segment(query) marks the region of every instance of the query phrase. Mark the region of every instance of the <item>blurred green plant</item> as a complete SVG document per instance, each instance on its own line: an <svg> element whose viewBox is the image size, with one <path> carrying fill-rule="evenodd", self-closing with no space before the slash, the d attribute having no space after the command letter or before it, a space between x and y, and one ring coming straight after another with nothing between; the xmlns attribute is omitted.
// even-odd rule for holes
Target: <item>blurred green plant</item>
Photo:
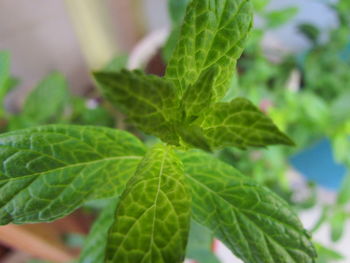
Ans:
<svg viewBox="0 0 350 263"><path fill-rule="evenodd" d="M92 125L104 126L111 127L115 127L116 118L108 105L96 96L91 97L75 96L70 93L68 83L64 76L60 73L56 72L47 75L37 86L33 88L25 98L23 105L18 113L10 112L5 105L5 100L10 91L15 90L19 81L11 75L10 64L10 53L1 50L0 55L0 108L1 132L10 131L46 124L55 123L66 123ZM106 66L106 70L112 72L120 70L126 63L126 57L122 56L116 58Z"/></svg>

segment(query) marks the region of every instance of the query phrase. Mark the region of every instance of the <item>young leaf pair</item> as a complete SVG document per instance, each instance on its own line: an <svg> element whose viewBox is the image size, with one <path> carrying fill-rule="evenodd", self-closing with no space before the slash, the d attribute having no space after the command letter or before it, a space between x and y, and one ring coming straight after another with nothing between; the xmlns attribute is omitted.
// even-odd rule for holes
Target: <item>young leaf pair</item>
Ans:
<svg viewBox="0 0 350 263"><path fill-rule="evenodd" d="M146 75L140 72L96 73L96 79L108 99L123 111L136 126L145 132L157 136L170 145L158 145L147 151L142 143L132 135L125 132L105 128L56 125L18 131L0 135L0 159L2 163L0 178L0 224L50 221L68 214L88 200L120 196L112 222L100 228L106 241L99 248L100 262L118 262L181 263L184 259L191 218L208 228L230 248L235 254L246 262L314 262L315 254L310 238L295 215L284 201L267 189L244 177L232 167L217 160L210 155L199 151L175 151L174 147L182 145L208 149L229 146L244 148L250 146L265 146L278 143L291 144L290 140L273 125L272 121L245 99L236 99L229 103L218 102L226 93L236 61L242 52L242 46L252 24L252 14L249 0L193 0L188 6L180 38L164 78Z"/></svg>
<svg viewBox="0 0 350 263"><path fill-rule="evenodd" d="M138 71L131 72L126 70L118 73L99 72L94 75L105 96L121 109L138 128L161 139L166 143L210 150L226 146L233 146L241 148L252 146L262 147L274 144L280 144L293 145L292 141L275 127L271 120L247 100L243 98L239 98L227 103L218 102L226 93L230 84L236 63L243 50L242 46L251 28L252 22L252 14L250 2L246 1L229 0L221 2L203 1L193 1L189 4L177 46L168 66L165 78L146 75Z"/></svg>

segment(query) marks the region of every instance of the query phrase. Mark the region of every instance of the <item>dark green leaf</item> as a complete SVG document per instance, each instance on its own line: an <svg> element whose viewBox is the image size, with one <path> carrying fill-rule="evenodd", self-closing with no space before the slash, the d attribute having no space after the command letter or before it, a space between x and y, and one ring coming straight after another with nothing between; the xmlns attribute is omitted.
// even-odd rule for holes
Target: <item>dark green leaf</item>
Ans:
<svg viewBox="0 0 350 263"><path fill-rule="evenodd" d="M243 44L252 26L252 10L250 0L224 0L220 1L206 0L194 0L189 5L187 9L178 44L171 59L167 69L166 77L174 82L179 89L183 93L187 88L195 83L205 70L213 65L217 65L220 70L220 75L216 80L214 86L214 98L218 99L223 97L228 89L228 85L232 78L237 60L240 56L243 50Z"/></svg>
<svg viewBox="0 0 350 263"><path fill-rule="evenodd" d="M190 0L168 0L168 3L169 13L172 20L173 24L177 25L181 23L185 14L186 8Z"/></svg>
<svg viewBox="0 0 350 263"><path fill-rule="evenodd" d="M170 33L170 34L167 40L162 49L162 52L163 58L166 63L168 63L176 47L177 42L181 32L180 27L179 25L178 27L174 27Z"/></svg>
<svg viewBox="0 0 350 263"><path fill-rule="evenodd" d="M16 131L9 133L0 136L0 160L2 165L0 172L0 224L38 222L50 221L70 213L88 199L103 198L121 194L127 182L134 172L145 151L143 144L135 137L125 132L106 128L83 126L52 125Z"/></svg>
<svg viewBox="0 0 350 263"><path fill-rule="evenodd" d="M186 147L190 148L195 147L195 148L199 148L206 151L211 151L211 148L207 141L207 140L204 135L203 131L199 126L193 125L185 125L179 124L177 127L178 134L181 136L181 144Z"/></svg>
<svg viewBox="0 0 350 263"><path fill-rule="evenodd" d="M269 4L270 0L253 0L252 2L255 10L258 12L260 12L264 10L268 4Z"/></svg>
<svg viewBox="0 0 350 263"><path fill-rule="evenodd" d="M314 44L316 44L318 41L320 35L320 31L315 25L308 23L303 23L298 26L298 29L300 33L301 33L309 40Z"/></svg>
<svg viewBox="0 0 350 263"><path fill-rule="evenodd" d="M120 200L116 213L115 221L110 229L107 247L107 256L105 262L112 263L129 263L141 262L144 263L182 263L184 259L190 220L190 210L191 206L190 199L189 190L184 183L184 177L182 163L175 155L170 147L160 145L153 148L146 156L139 166L135 175L128 185Z"/></svg>
<svg viewBox="0 0 350 263"><path fill-rule="evenodd" d="M187 152L180 155L185 167L185 175L192 189L193 218L213 231L214 235L220 239L239 257L246 263L278 262L303 263L315 262L316 255L308 233L304 229L298 218L285 201L266 188L258 185L248 178L243 176L231 166L217 160L210 155L199 152Z"/></svg>
<svg viewBox="0 0 350 263"><path fill-rule="evenodd" d="M213 106L210 112L205 116L200 124L209 143L214 148L218 148L226 146L232 146L242 148L251 147L262 147L277 144L294 145L292 141L273 124L272 120L263 113L249 101L243 98L238 98L228 103L218 103Z"/></svg>
<svg viewBox="0 0 350 263"><path fill-rule="evenodd" d="M105 97L122 110L137 127L145 132L159 137L166 142L173 144L178 144L178 138L174 130L173 121L180 119L179 112L180 103L176 91L171 82L165 80L155 76L145 74L139 71L128 71L124 70L117 73L99 72L94 74L96 80L101 87Z"/></svg>
<svg viewBox="0 0 350 263"><path fill-rule="evenodd" d="M102 263L104 262L106 246L107 243L108 231L112 224L114 220L114 216L117 204L120 201L117 199L110 201L110 202L103 210L97 219L94 223L86 240L82 251L79 259L79 263Z"/></svg>

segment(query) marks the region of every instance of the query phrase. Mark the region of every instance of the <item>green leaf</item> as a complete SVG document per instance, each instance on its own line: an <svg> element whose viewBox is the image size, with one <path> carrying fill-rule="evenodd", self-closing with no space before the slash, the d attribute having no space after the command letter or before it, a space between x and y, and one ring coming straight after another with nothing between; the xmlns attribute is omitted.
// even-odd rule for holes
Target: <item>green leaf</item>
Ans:
<svg viewBox="0 0 350 263"><path fill-rule="evenodd" d="M225 94L234 72L237 59L239 58L243 50L243 44L252 26L252 10L250 0L224 0L220 1L206 0L193 0L188 6L185 17L185 21L181 30L181 35L167 69L166 77L174 82L182 94L187 88L195 83L205 70L213 65L217 65L220 70L220 74L216 80L214 86L214 99L221 99Z"/></svg>
<svg viewBox="0 0 350 263"><path fill-rule="evenodd" d="M185 114L185 121L190 123L202 115L203 111L208 108L209 108L212 103L213 99L213 87L216 78L219 72L217 67L213 66L203 72L201 76L199 77L198 81L191 86L185 91L182 101L182 108Z"/></svg>
<svg viewBox="0 0 350 263"><path fill-rule="evenodd" d="M2 91L4 87L6 82L10 76L10 54L7 52L1 51L0 54L0 91Z"/></svg>
<svg viewBox="0 0 350 263"><path fill-rule="evenodd" d="M263 113L249 101L243 98L238 98L228 103L218 103L214 105L211 110L203 119L200 125L211 146L214 148L218 148L226 146L232 146L242 148L253 146L254 147L262 147L276 144L295 145L292 141L273 124L272 120Z"/></svg>
<svg viewBox="0 0 350 263"><path fill-rule="evenodd" d="M231 166L215 159L210 155L199 152L189 152L180 154L185 167L185 175L192 190L193 219L211 229L216 237L220 239L239 257L246 263L277 262L302 263L314 262L316 255L308 233L304 229L298 218L285 201L266 188L258 185L250 179L242 175Z"/></svg>
<svg viewBox="0 0 350 263"><path fill-rule="evenodd" d="M345 231L345 226L347 219L347 213L346 211L339 208L335 212L334 211L330 220L331 230L331 238L333 242L335 242L339 241L342 237Z"/></svg>
<svg viewBox="0 0 350 263"><path fill-rule="evenodd" d="M253 0L252 3L253 1L254 10L258 12L260 12L264 11L266 7L270 2L270 0Z"/></svg>
<svg viewBox="0 0 350 263"><path fill-rule="evenodd" d="M199 148L206 151L211 151L211 148L206 139L203 133L203 131L199 126L193 125L185 125L179 124L177 128L178 133L181 137L181 145L182 145L188 148L193 148L191 147Z"/></svg>
<svg viewBox="0 0 350 263"><path fill-rule="evenodd" d="M267 23L267 27L270 28L274 28L279 27L286 23L294 17L298 13L299 9L296 7L290 7L280 10L275 10L271 12L270 12L266 15Z"/></svg>
<svg viewBox="0 0 350 263"><path fill-rule="evenodd" d="M5 98L12 86L11 84L12 80L10 74L10 54L7 52L0 52L0 116L4 114L4 102Z"/></svg>
<svg viewBox="0 0 350 263"><path fill-rule="evenodd" d="M79 263L102 263L104 262L106 246L107 243L108 231L112 224L114 220L114 216L117 204L119 202L119 198L114 200L110 201L110 203L104 208L99 216L94 223L86 240L82 251L79 259Z"/></svg>
<svg viewBox="0 0 350 263"><path fill-rule="evenodd" d="M341 205L345 205L350 202L350 190L349 192L350 186L350 173L348 173L344 178L344 179L341 185L341 188L338 194L337 199L337 204Z"/></svg>
<svg viewBox="0 0 350 263"><path fill-rule="evenodd" d="M303 23L299 25L298 26L298 31L302 34L310 41L315 45L318 41L321 33L319 29L314 25L310 23Z"/></svg>
<svg viewBox="0 0 350 263"><path fill-rule="evenodd" d="M318 255L317 263L326 263L338 261L343 260L345 259L343 255L342 255L338 252L332 249L326 247L318 243L315 243L316 248Z"/></svg>
<svg viewBox="0 0 350 263"><path fill-rule="evenodd" d="M186 257L200 263L220 263L219 259L216 256L212 251L212 245L214 241L212 233L205 227L200 225L194 221L192 221L191 226Z"/></svg>
<svg viewBox="0 0 350 263"><path fill-rule="evenodd" d="M153 148L146 156L139 166L135 175L128 184L126 189L121 198L116 213L115 221L110 229L107 247L107 253L106 262L115 262L132 263L136 262L149 263L182 263L184 259L190 220L190 197L188 189L184 182L184 177L182 164L173 152L171 148L160 145Z"/></svg>
<svg viewBox="0 0 350 263"><path fill-rule="evenodd" d="M125 132L101 127L58 125L50 125L41 127L16 131L0 135L0 160L2 164L0 172L0 224L38 222L50 221L70 213L88 199L105 198L121 194L126 183L133 174L145 151L143 144L135 137Z"/></svg>
<svg viewBox="0 0 350 263"><path fill-rule="evenodd" d="M98 72L94 74L96 81L101 87L105 97L126 114L133 123L140 129L147 133L158 136L164 141L173 144L178 144L178 140L173 123L180 118L179 113L180 103L175 89L171 82L165 80L155 76L145 74L139 71L131 71L124 70L117 73L103 72Z"/></svg>
<svg viewBox="0 0 350 263"><path fill-rule="evenodd" d="M162 56L167 65L170 59L176 47L177 42L181 32L181 30L180 26L176 26L178 27L174 27L170 33L170 34L167 40L162 49Z"/></svg>
<svg viewBox="0 0 350 263"><path fill-rule="evenodd" d="M121 70L127 66L128 58L128 56L126 55L119 55L111 60L106 66L103 70L107 72L117 72Z"/></svg>
<svg viewBox="0 0 350 263"><path fill-rule="evenodd" d="M48 123L59 117L63 113L64 107L68 100L68 86L67 82L65 78L62 74L58 73L52 73L42 80L36 88L30 93L25 102L23 110L21 115L26 119L30 120L32 126Z"/></svg>
<svg viewBox="0 0 350 263"><path fill-rule="evenodd" d="M187 6L190 1L191 0L168 0L168 7L170 16L173 23L173 24L177 25L181 23L184 17L186 9Z"/></svg>

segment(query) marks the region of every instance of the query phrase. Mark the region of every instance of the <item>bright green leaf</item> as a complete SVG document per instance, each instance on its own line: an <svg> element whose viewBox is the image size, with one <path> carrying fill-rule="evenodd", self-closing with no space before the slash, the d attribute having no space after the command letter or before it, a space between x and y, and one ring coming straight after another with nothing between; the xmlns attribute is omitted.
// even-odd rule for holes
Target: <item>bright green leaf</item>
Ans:
<svg viewBox="0 0 350 263"><path fill-rule="evenodd" d="M126 55L121 55L112 59L106 66L103 70L107 72L117 72L121 70L127 66L128 58L128 56Z"/></svg>
<svg viewBox="0 0 350 263"><path fill-rule="evenodd" d="M350 202L350 173L348 173L344 178L344 179L341 185L341 188L338 194L337 199L337 203L340 205L345 205Z"/></svg>
<svg viewBox="0 0 350 263"><path fill-rule="evenodd" d="M143 144L135 137L125 132L107 128L83 126L51 125L41 127L16 131L9 133L0 136L0 160L2 165L0 172L0 224L38 222L43 222L53 220L70 213L88 199L103 198L121 194L127 182L134 172L145 151Z"/></svg>
<svg viewBox="0 0 350 263"><path fill-rule="evenodd" d="M258 12L262 12L270 2L270 0L254 0L252 1L253 3L254 9Z"/></svg>
<svg viewBox="0 0 350 263"><path fill-rule="evenodd" d="M99 216L94 223L86 240L82 251L79 259L79 263L102 263L104 262L106 246L107 243L108 231L112 224L114 220L114 216L117 204L119 202L119 198L114 200L110 201L110 203L104 208Z"/></svg>
<svg viewBox="0 0 350 263"><path fill-rule="evenodd" d="M124 70L117 73L99 72L94 74L96 80L101 87L105 97L111 101L116 106L124 112L137 127L145 132L159 137L166 142L173 144L178 144L178 138L174 130L173 122L178 119L180 103L175 89L171 82L165 80L155 76L145 74L139 71L131 71Z"/></svg>
<svg viewBox="0 0 350 263"><path fill-rule="evenodd" d="M183 93L187 88L195 83L205 70L213 65L217 65L220 70L220 74L216 80L214 86L214 98L218 99L223 97L228 89L228 85L232 78L237 60L240 56L243 50L243 44L252 26L252 10L250 0L224 0L220 1L206 0L197 0L191 2L187 9L179 40L167 69L166 77L174 82L179 89Z"/></svg>
<svg viewBox="0 0 350 263"><path fill-rule="evenodd" d="M180 154L185 167L185 174L188 182L191 186L192 192L193 218L213 231L214 235L220 239L239 257L246 263L278 262L299 263L308 263L314 262L316 255L308 233L304 229L298 218L285 201L266 188L258 185L249 178L242 175L231 166L217 160L210 155L199 152L188 152Z"/></svg>
<svg viewBox="0 0 350 263"><path fill-rule="evenodd" d="M335 242L339 241L342 237L345 231L345 226L347 219L347 213L345 210L339 209L333 213L331 219L330 218L331 232L331 238L333 242Z"/></svg>
<svg viewBox="0 0 350 263"><path fill-rule="evenodd" d="M318 243L315 243L316 248L318 255L317 263L324 263L335 262L340 261L345 259L344 256L339 253L339 252L324 246Z"/></svg>
<svg viewBox="0 0 350 263"><path fill-rule="evenodd" d="M331 112L332 123L343 123L350 119L349 118L350 106L348 102L350 101L350 90L346 90L348 91L341 92L338 97L338 98L333 101L332 100L331 109L327 109Z"/></svg>
<svg viewBox="0 0 350 263"><path fill-rule="evenodd" d="M191 122L196 119L202 114L204 110L209 108L212 103L213 99L213 87L216 78L219 72L217 67L213 66L207 70L205 70L196 82L185 91L182 101L182 107L185 114L185 118L186 122Z"/></svg>
<svg viewBox="0 0 350 263"><path fill-rule="evenodd" d="M132 178L120 200L116 213L115 221L110 229L107 247L107 253L106 262L110 263L114 262L133 263L137 262L148 263L182 263L184 259L190 220L190 211L191 205L189 192L184 182L184 177L182 164L173 152L171 148L160 145L153 148L146 156L139 166L134 178Z"/></svg>
<svg viewBox="0 0 350 263"><path fill-rule="evenodd" d="M201 126L211 146L217 148L227 146L232 146L241 148L245 148L250 146L255 147L262 147L277 144L293 145L292 141L273 124L272 120L263 113L249 101L243 98L238 98L228 103L218 103L214 105L211 110L202 120Z"/></svg>

